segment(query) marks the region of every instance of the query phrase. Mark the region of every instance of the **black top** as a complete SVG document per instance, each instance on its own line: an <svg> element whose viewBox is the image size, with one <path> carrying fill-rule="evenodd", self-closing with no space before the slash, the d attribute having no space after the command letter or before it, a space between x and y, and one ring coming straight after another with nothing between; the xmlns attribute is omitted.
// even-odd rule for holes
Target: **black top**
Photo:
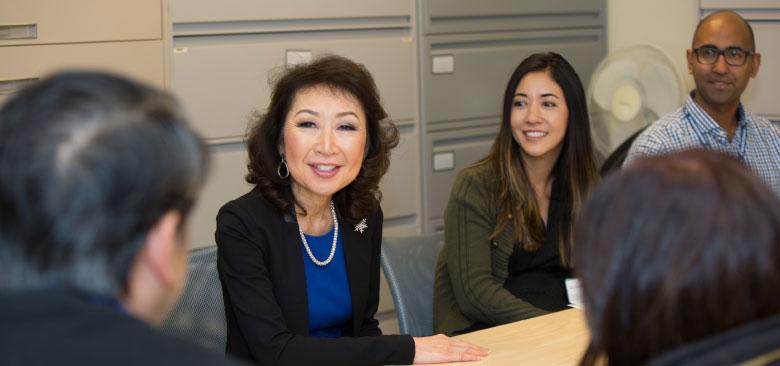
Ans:
<svg viewBox="0 0 780 366"><path fill-rule="evenodd" d="M218 213L216 239L218 250L218 269L223 290L227 327L226 353L263 365L357 365L410 364L414 357L414 343L411 336L392 335L382 336L375 316L379 300L379 266L383 219L381 209L366 218L366 228L361 232L354 227L359 223L339 217L339 221L353 311L352 319L341 327L341 338L318 338L309 336L307 291L304 264L305 254L301 248L298 226L294 212L281 212L266 201L257 188L243 196L224 205Z"/></svg>
<svg viewBox="0 0 780 366"><path fill-rule="evenodd" d="M188 365L223 365L232 364L221 355L176 338L161 334L146 324L107 304L98 304L91 298L74 291L63 289L48 289L44 290L12 293L0 293L0 361L1 365L58 365L62 364L85 365Z"/></svg>
<svg viewBox="0 0 780 366"><path fill-rule="evenodd" d="M515 296L539 308L549 311L556 311L566 309L568 302L565 285L565 279L570 276L570 270L562 266L558 246L558 229L560 224L561 204L561 185L556 178L553 183L548 212L545 241L536 251L530 252L523 249L519 243L515 247L508 263L508 277L503 286Z"/></svg>

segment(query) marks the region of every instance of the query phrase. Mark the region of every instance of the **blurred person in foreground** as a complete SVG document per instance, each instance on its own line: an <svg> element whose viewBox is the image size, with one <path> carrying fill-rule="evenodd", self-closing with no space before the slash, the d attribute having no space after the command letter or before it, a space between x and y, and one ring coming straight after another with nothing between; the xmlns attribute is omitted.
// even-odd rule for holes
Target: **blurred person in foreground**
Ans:
<svg viewBox="0 0 780 366"><path fill-rule="evenodd" d="M11 98L0 110L0 286L0 363L7 365L67 364L92 365L161 364L226 364L223 357L158 333L151 327L160 323L178 300L185 282L187 268L186 219L206 174L207 159L203 146L185 120L177 103L166 93L114 75L88 72L69 72L55 75Z"/></svg>
<svg viewBox="0 0 780 366"><path fill-rule="evenodd" d="M606 179L595 191L583 210L577 228L576 270L581 279L588 325L591 331L590 343L582 361L582 365L639 365L655 359L656 365L694 364L699 365L735 364L763 357L774 352L775 362L780 356L780 298L777 293L780 286L780 202L770 189L734 157L701 149L686 152L641 159Z"/></svg>

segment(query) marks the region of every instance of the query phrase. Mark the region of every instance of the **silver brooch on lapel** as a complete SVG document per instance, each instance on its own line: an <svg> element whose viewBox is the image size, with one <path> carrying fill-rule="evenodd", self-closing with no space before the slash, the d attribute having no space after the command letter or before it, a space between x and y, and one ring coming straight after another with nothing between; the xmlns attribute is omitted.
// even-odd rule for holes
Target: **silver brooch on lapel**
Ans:
<svg viewBox="0 0 780 366"><path fill-rule="evenodd" d="M360 232L361 234L365 231L364 230L368 228L367 223L365 218L363 218L359 223L355 225L354 229L356 232Z"/></svg>

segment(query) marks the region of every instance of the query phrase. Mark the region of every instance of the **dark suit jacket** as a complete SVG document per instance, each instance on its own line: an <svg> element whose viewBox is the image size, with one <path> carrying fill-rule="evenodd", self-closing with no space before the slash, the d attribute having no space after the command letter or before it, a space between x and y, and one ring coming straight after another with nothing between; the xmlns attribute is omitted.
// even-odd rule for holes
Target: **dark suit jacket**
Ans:
<svg viewBox="0 0 780 366"><path fill-rule="evenodd" d="M218 270L222 284L227 324L227 353L262 365L354 365L411 364L414 356L414 343L410 336L382 336L374 315L377 311L379 292L379 264L382 229L382 211L367 217L367 227L362 233L354 229L357 223L339 218L353 311L352 320L343 326L341 339L308 337L308 308L304 261L296 219L293 212L281 212L265 200L257 188L245 195L224 205L217 216Z"/></svg>
<svg viewBox="0 0 780 366"><path fill-rule="evenodd" d="M174 365L229 365L223 355L213 353L184 341L161 334L140 321L110 306L96 304L77 292L61 289L46 289L48 290L0 294L0 364L5 365Z"/></svg>

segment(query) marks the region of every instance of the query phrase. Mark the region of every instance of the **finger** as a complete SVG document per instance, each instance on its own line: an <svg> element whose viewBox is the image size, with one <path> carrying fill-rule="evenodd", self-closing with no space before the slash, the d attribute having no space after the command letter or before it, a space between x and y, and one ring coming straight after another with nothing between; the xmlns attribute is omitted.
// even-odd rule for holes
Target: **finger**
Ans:
<svg viewBox="0 0 780 366"><path fill-rule="evenodd" d="M483 348L479 347L481 348L471 348L467 350L468 353L480 356L486 356L490 353L488 349Z"/></svg>
<svg viewBox="0 0 780 366"><path fill-rule="evenodd" d="M468 354L473 355L480 357L485 357L489 355L489 352L487 351L480 351L476 352L472 351L469 351Z"/></svg>
<svg viewBox="0 0 780 366"><path fill-rule="evenodd" d="M477 350L477 351L481 353L487 354L491 351L488 348L479 346L474 346L473 348Z"/></svg>
<svg viewBox="0 0 780 366"><path fill-rule="evenodd" d="M462 349L467 352L478 353L488 353L489 351L489 349L482 347L473 345L469 345L466 347Z"/></svg>
<svg viewBox="0 0 780 366"><path fill-rule="evenodd" d="M488 348L483 347L476 344L465 342L463 342L463 345L467 346L465 347L471 349L476 349L486 351L488 351Z"/></svg>
<svg viewBox="0 0 780 366"><path fill-rule="evenodd" d="M481 360L484 356L468 353L460 353L458 359L460 361L476 361Z"/></svg>
<svg viewBox="0 0 780 366"><path fill-rule="evenodd" d="M475 350L479 352L489 352L489 349L481 346L470 343L464 341L458 340L458 346L463 347L463 349Z"/></svg>

